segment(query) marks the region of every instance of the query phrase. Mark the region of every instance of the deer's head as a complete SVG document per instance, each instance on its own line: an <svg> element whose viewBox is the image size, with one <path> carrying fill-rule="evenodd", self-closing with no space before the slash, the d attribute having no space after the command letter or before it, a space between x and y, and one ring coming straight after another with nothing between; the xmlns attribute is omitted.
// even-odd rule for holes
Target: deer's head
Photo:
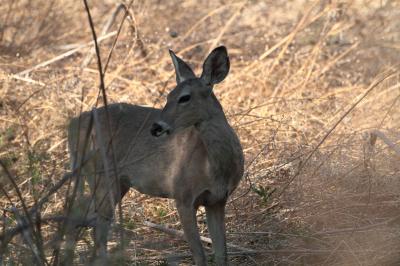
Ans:
<svg viewBox="0 0 400 266"><path fill-rule="evenodd" d="M177 85L167 96L167 102L161 113L160 120L154 123L151 130L151 134L157 137L165 134L169 134L176 130L199 125L203 122L220 116L224 117L224 113L220 104L213 93L213 86L218 83L224 80L229 71L230 65L226 47L220 46L212 51L205 60L203 66L203 71L199 79L187 64L172 51L170 49L170 54L175 68Z"/></svg>

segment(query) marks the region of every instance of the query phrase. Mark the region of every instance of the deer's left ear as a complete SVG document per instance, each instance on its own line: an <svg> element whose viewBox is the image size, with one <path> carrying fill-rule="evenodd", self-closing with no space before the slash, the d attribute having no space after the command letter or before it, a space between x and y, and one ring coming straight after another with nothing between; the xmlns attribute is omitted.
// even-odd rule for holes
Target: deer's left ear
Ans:
<svg viewBox="0 0 400 266"><path fill-rule="evenodd" d="M195 75L190 67L180 58L171 50L169 50L170 55L175 69L176 75L176 77L177 85L185 80L195 78Z"/></svg>
<svg viewBox="0 0 400 266"><path fill-rule="evenodd" d="M201 78L205 83L209 85L213 85L223 81L228 74L230 67L230 63L228 55L227 50L223 45L214 49L208 56L205 61L203 65L203 70Z"/></svg>

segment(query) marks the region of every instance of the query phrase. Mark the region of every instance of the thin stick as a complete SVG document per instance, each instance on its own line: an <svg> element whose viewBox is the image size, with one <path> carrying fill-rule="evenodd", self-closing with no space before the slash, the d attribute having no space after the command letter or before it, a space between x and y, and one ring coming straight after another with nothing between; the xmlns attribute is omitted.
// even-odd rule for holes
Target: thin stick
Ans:
<svg viewBox="0 0 400 266"><path fill-rule="evenodd" d="M100 121L98 117L97 109L93 108L92 112L93 114L95 130L96 141L97 141L99 146L101 157L102 157L105 174L105 177L107 181L112 181L112 180L109 175L110 174L109 170L110 170L108 162L106 147L106 144L104 140L101 128ZM110 200L111 206L115 206L114 198L113 197L113 193L108 193ZM112 187L112 185L110 184L106 184L110 187L108 189Z"/></svg>
<svg viewBox="0 0 400 266"><path fill-rule="evenodd" d="M33 80L31 80L21 76L27 75L29 73L40 68L47 66L58 61L66 58L76 53L80 50L84 48L95 44L96 43L92 41L85 44L81 45L76 48L59 55L49 60L43 62L35 66L18 73L15 74L11 76L12 78L22 80L33 83ZM101 37L96 41L100 42L109 38L116 35L118 31L113 31Z"/></svg>
<svg viewBox="0 0 400 266"><path fill-rule="evenodd" d="M223 5L211 11L199 20L193 25L191 27L181 38L182 41L186 39L198 26L209 18L213 16L213 15L230 6L241 4L242 3L231 3L229 4Z"/></svg>
<svg viewBox="0 0 400 266"><path fill-rule="evenodd" d="M4 162L0 159L0 164L3 169L5 173L5 174L11 183L15 190L17 194L18 198L21 203L23 210L25 216L31 228L33 228L34 223L31 215L26 205L22 195L21 191L15 181L17 179L16 178L12 176ZM34 237L35 242L39 242L39 237L37 233L33 230L31 232ZM10 201L12 204L11 200L6 193L6 192L3 187L1 185L1 189L5 194ZM41 251L40 255L42 256L42 261L46 263L46 259L45 258Z"/></svg>
<svg viewBox="0 0 400 266"><path fill-rule="evenodd" d="M149 226L147 227L153 228L162 232L172 235L182 238L184 238L184 232L179 230L172 229L165 226L153 223L148 221L144 221L144 225ZM255 250L246 248L236 245L227 243L227 246L231 248L232 248L246 252L255 252ZM202 236L200 237L201 241L202 241L209 244L212 244L212 240L211 239L207 237Z"/></svg>
<svg viewBox="0 0 400 266"><path fill-rule="evenodd" d="M243 8L247 2L243 2L238 8L237 10L227 22L218 35L211 44L210 48L208 52L209 53L211 52L221 39L222 37L229 28L236 18L241 12Z"/></svg>
<svg viewBox="0 0 400 266"><path fill-rule="evenodd" d="M113 135L111 131L111 123L110 116L108 108L107 97L105 88L104 75L100 53L100 51L97 40L97 37L94 26L87 0L83 0L88 17L89 24L91 29L92 35L94 42L97 59L98 70L99 74L100 82L100 88L102 95L107 120L108 130L109 137ZM112 138L109 143L111 148L113 168L115 176L116 186L117 189L116 194L119 195L121 194L120 187L120 182L118 176L118 172L116 156L113 147ZM119 215L119 219L121 224L123 219L122 214L122 208L121 201L118 202ZM121 245L121 249L123 249L123 245L124 241L123 236L123 231L121 228L120 233Z"/></svg>
<svg viewBox="0 0 400 266"><path fill-rule="evenodd" d="M113 12L103 27L101 32L100 35L99 39L106 35L109 30L114 23L117 16L121 10L122 9L124 8L124 4L119 4L115 10ZM81 68L85 68L91 61L94 54L95 54L95 50L90 50L89 54L86 57L81 65ZM118 29L118 35L119 33L120 29L119 31Z"/></svg>
<svg viewBox="0 0 400 266"><path fill-rule="evenodd" d="M77 227L95 227L96 224L95 217L89 218L81 218L77 219L66 216L57 215L59 216L49 216L34 220L35 222L39 222L43 224L49 224L53 222L59 223L64 222L73 222L76 226ZM20 233L24 230L29 229L31 228L29 224L26 222L25 217L20 217L18 224L14 227L6 230L4 233L0 234L0 241L2 241L2 244L7 243L12 240L12 239L16 234Z"/></svg>
<svg viewBox="0 0 400 266"><path fill-rule="evenodd" d="M42 265L45 264L45 261L43 261L44 256L40 256L43 254L39 254L39 250L36 244L37 243L34 243L30 235L27 231L31 231L29 232L32 233L32 228L28 228L31 230L23 230L22 233L23 239L34 255L34 256L37 261L38 265ZM17 224L19 226L23 224L24 224L24 220L22 216L19 213L17 209L18 208L13 207L12 210L16 218Z"/></svg>
<svg viewBox="0 0 400 266"><path fill-rule="evenodd" d="M287 189L297 176L299 176L305 166L314 154L325 141L337 127L349 113L355 109L361 101L365 99L377 86L390 77L397 73L395 72L390 72L390 73L379 79L371 84L370 86L362 96L345 112L333 126L325 135L312 151L305 160L299 167L296 173L285 185L277 196L278 197L280 197L284 192Z"/></svg>
<svg viewBox="0 0 400 266"><path fill-rule="evenodd" d="M44 85L47 85L42 82L38 81L25 77L18 76L17 74L13 74L9 76L11 77L10 78L22 81L33 84L38 85L42 87L46 86Z"/></svg>
<svg viewBox="0 0 400 266"><path fill-rule="evenodd" d="M362 227L358 227L349 228L334 230L327 231L323 231L313 234L313 236L333 235L338 234L346 233L361 232L370 230L379 227L388 225L400 219L400 215L399 215L397 216L396 216L383 222L369 225Z"/></svg>
<svg viewBox="0 0 400 266"><path fill-rule="evenodd" d="M331 254L332 250L324 249L319 250L313 249L281 249L279 250L260 250L248 251L226 252L230 256L245 256L253 254L273 254L278 255L283 254L281 255L288 254L317 254L324 255ZM157 256L145 257L138 257L135 259L136 261L153 260L163 260L180 259L189 258L193 255L189 253L181 253L179 254L173 254ZM333 252L344 253L369 253L376 252L373 250L355 250L351 252L346 249L337 249ZM210 253L206 255L211 255Z"/></svg>
<svg viewBox="0 0 400 266"><path fill-rule="evenodd" d="M387 137L386 136L384 133L378 130L374 130L370 132L372 138L374 136L379 138L388 146L399 156L400 156L400 148Z"/></svg>
<svg viewBox="0 0 400 266"><path fill-rule="evenodd" d="M131 0L128 5L129 6L125 6L125 4L120 4L117 8L115 17L117 14L122 9L126 10L125 11L124 15L117 31L117 34L113 41L112 45L107 57L106 63L105 63L103 71L106 72L112 55L117 42L119 37L122 30L123 25L125 21L125 20L129 14L129 10L132 4L133 4L133 0ZM137 30L135 26L135 31L137 34Z"/></svg>

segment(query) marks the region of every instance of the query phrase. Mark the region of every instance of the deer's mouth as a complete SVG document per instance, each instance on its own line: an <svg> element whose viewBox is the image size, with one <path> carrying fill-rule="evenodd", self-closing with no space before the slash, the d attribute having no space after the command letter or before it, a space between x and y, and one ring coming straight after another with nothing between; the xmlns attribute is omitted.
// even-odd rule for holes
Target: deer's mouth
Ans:
<svg viewBox="0 0 400 266"><path fill-rule="evenodd" d="M158 137L159 137L165 134L169 135L171 132L171 128L167 123L160 121L158 121L153 124L150 131L153 136Z"/></svg>

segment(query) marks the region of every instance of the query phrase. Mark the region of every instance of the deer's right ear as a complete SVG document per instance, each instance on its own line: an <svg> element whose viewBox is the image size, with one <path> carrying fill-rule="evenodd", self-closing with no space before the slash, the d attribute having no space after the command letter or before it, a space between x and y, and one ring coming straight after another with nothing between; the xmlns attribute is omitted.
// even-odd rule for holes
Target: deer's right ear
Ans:
<svg viewBox="0 0 400 266"><path fill-rule="evenodd" d="M230 63L228 55L227 50L223 45L214 49L208 56L205 61L203 65L203 73L201 74L201 78L205 83L209 85L213 85L223 81L228 74L230 67Z"/></svg>
<svg viewBox="0 0 400 266"><path fill-rule="evenodd" d="M190 67L180 58L171 50L169 50L170 55L172 59L176 74L176 77L177 85L185 80L195 78L195 75Z"/></svg>

